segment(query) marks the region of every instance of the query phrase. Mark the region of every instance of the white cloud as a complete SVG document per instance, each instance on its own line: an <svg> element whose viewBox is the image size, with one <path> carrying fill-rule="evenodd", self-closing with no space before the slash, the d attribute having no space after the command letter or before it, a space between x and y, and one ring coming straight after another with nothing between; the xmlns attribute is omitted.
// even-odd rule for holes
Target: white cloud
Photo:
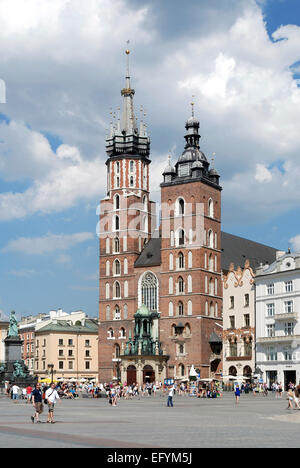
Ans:
<svg viewBox="0 0 300 468"><path fill-rule="evenodd" d="M39 255L59 250L66 250L78 244L89 240L93 240L95 236L91 233L87 232L82 232L68 235L66 234L48 234L42 237L28 238L23 237L10 241L2 250L3 253L12 252L30 255Z"/></svg>
<svg viewBox="0 0 300 468"><path fill-rule="evenodd" d="M297 235L289 240L290 245L291 243L292 251L296 252L300 252L300 235Z"/></svg>
<svg viewBox="0 0 300 468"><path fill-rule="evenodd" d="M132 41L133 55L131 61L136 108L142 101L148 110L153 150L151 167L153 186L158 191L166 150L177 143L177 156L183 146L184 122L189 113L188 106L192 94L196 94L196 112L201 121L202 147L208 156L216 151L216 166L222 177L224 207L223 214L226 220L234 211L237 222L242 219L253 222L284 212L299 205L299 191L298 187L300 136L296 123L300 118L300 90L290 67L300 60L300 27L293 25L281 26L273 35L274 43L268 36L262 11L253 0L242 1L231 11L220 2L216 11L210 6L201 5L202 10L210 10L211 23L205 23L191 34L188 26L185 34L162 37L157 14L152 8L122 0L92 0L88 2L60 0L29 0L20 6L20 0L2 0L0 8L0 41L5 52L1 72L8 88L6 109L12 123L0 125L0 174L6 181L26 181L27 189L0 194L0 221L16 219L39 213L50 213L66 210L82 201L92 203L104 194L106 182L104 136L109 120L109 108L120 104L119 90L122 86L125 63L122 52L123 46L129 37ZM54 152L42 132L49 132L59 136L63 143ZM273 164L281 160L286 171L280 172ZM172 10L168 19L172 23ZM16 8L20 15L15 18Z"/></svg>
<svg viewBox="0 0 300 468"><path fill-rule="evenodd" d="M101 193L106 179L102 159L96 157L92 160L86 160L81 155L78 148L64 144L57 148L56 153L52 151L48 141L43 135L29 129L24 124L14 122L4 123L0 126L0 139L3 139L3 152L8 157L2 157L0 163L0 170L6 180L31 179L31 185L23 192L8 192L0 194L0 221L22 218L37 213L44 213L59 212L71 207L83 200L97 199Z"/></svg>
<svg viewBox="0 0 300 468"><path fill-rule="evenodd" d="M272 180L272 174L269 169L262 164L257 164L256 166L256 170L255 179L259 182L268 182Z"/></svg>

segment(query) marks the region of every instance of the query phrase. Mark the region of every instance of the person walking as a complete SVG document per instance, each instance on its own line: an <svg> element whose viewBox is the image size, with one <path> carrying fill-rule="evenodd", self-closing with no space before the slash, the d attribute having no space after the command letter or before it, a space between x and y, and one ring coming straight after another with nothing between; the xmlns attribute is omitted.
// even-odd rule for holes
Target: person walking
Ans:
<svg viewBox="0 0 300 468"><path fill-rule="evenodd" d="M40 419L39 421L39 416L42 414L43 410L42 392L41 388L41 384L37 383L35 386L35 388L32 393L32 404L35 409L35 413L33 417L32 415L31 418L32 423L34 423L35 418L37 423L41 423Z"/></svg>
<svg viewBox="0 0 300 468"><path fill-rule="evenodd" d="M293 409L294 393L292 389L290 388L287 393L288 406L287 409Z"/></svg>
<svg viewBox="0 0 300 468"><path fill-rule="evenodd" d="M173 385L169 387L168 398L167 405L169 408L169 406L173 407L173 398L175 389L174 385Z"/></svg>
<svg viewBox="0 0 300 468"><path fill-rule="evenodd" d="M235 388L235 396L236 404L240 403L239 402L240 396L240 391L239 384L237 384Z"/></svg>
<svg viewBox="0 0 300 468"><path fill-rule="evenodd" d="M47 401L48 409L48 418L47 423L55 424L54 417L54 407L57 400L61 400L56 389L56 387L54 383L52 383L49 389L46 391L45 396L45 400Z"/></svg>
<svg viewBox="0 0 300 468"><path fill-rule="evenodd" d="M19 393L20 389L15 383L12 387L12 399L14 400L18 400L19 398Z"/></svg>
<svg viewBox="0 0 300 468"><path fill-rule="evenodd" d="M33 390L31 386L29 384L26 389L26 392L27 404L30 403L31 399L32 391Z"/></svg>
<svg viewBox="0 0 300 468"><path fill-rule="evenodd" d="M300 409L299 401L300 397L300 385L299 385L295 388L294 393L294 398L295 408L293 409Z"/></svg>

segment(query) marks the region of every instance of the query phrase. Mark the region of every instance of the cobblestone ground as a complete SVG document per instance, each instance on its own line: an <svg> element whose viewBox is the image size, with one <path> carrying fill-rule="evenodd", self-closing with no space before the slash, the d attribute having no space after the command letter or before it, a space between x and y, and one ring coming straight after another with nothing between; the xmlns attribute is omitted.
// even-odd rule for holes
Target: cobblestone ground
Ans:
<svg viewBox="0 0 300 468"><path fill-rule="evenodd" d="M30 417L33 413L33 407L23 401L15 402L5 397L0 397L0 448L26 447L31 448L42 447L105 447L109 448L120 447L188 448L199 447L300 447L299 431L300 427L300 410L286 410L287 403L284 397L277 401L273 395L265 396L242 395L239 405L235 404L234 395L226 392L222 399L201 399L185 396L175 396L173 409L166 406L166 398L161 396L141 398L127 401L122 400L117 407L111 407L105 399L96 400L85 398L74 400L64 400L55 407L56 424L46 424L46 412L41 416L42 424L31 424Z"/></svg>

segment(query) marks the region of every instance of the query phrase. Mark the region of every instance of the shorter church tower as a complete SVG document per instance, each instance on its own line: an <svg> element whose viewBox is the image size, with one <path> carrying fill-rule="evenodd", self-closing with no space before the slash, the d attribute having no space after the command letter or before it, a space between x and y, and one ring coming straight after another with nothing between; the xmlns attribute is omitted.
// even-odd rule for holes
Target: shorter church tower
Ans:
<svg viewBox="0 0 300 468"><path fill-rule="evenodd" d="M221 245L221 188L219 184L219 173L210 164L200 148L199 122L192 111L192 116L186 121L185 149L173 168L170 161L163 174L164 181L161 185L162 222L161 227L161 278L160 319L161 341L165 347L165 352L170 355L168 376L176 378L188 378L192 364L202 377L210 377L221 371L221 356L215 356L210 345L211 333L221 334L222 328L217 325L222 323Z"/></svg>

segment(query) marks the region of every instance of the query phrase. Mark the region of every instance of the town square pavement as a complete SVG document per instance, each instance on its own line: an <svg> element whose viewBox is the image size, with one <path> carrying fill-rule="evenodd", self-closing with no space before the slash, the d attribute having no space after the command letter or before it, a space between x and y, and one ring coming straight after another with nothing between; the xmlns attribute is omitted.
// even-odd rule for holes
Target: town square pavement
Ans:
<svg viewBox="0 0 300 468"><path fill-rule="evenodd" d="M235 404L233 393L225 393L222 399L202 399L186 396L175 396L173 408L166 406L166 397L161 396L136 398L132 400L121 400L117 407L111 407L105 398L94 400L90 398L82 398L75 400L63 400L55 406L56 425L46 424L47 416L45 411L41 418L43 424L31 424L30 417L33 413L33 407L23 401L15 402L4 396L0 396L0 448L24 447L29 448L56 448L96 447L111 448L151 448L236 447L300 447L300 410L287 410L287 403L284 397L280 400L271 394L267 397L242 394L239 405Z"/></svg>

